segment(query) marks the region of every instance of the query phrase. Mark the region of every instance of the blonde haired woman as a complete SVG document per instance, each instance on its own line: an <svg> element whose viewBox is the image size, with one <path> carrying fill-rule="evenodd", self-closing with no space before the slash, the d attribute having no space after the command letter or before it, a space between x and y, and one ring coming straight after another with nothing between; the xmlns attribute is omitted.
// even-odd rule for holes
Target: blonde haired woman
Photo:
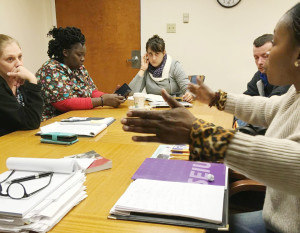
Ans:
<svg viewBox="0 0 300 233"><path fill-rule="evenodd" d="M22 52L18 42L11 37L0 33L0 136L4 135L17 130L24 130L35 129L39 127L41 120L41 116L43 105L41 94L41 88L37 84L37 79L32 73L23 66Z"/></svg>

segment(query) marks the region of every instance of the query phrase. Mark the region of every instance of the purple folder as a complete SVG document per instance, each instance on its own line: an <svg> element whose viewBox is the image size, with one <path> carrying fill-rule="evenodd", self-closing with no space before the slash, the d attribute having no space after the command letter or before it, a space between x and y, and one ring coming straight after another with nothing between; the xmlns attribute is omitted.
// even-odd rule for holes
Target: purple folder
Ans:
<svg viewBox="0 0 300 233"><path fill-rule="evenodd" d="M195 183L213 185L225 186L226 172L226 165L219 163L215 163L199 162L179 160L168 160L151 158L147 158L138 169L135 173L132 178L133 180L138 179L147 179L167 181L180 182ZM209 181L209 174L211 174L215 177L213 181Z"/></svg>

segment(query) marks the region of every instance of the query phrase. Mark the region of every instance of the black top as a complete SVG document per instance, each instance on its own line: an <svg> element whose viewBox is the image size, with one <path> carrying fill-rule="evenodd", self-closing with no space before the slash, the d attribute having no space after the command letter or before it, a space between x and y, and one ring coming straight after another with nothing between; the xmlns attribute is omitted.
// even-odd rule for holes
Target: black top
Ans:
<svg viewBox="0 0 300 233"><path fill-rule="evenodd" d="M16 97L13 95L12 91L5 80L0 76L0 136L4 135L17 130L26 130L35 129L39 127L40 125L43 106L43 102L41 94L41 86L27 82L23 85L19 87L19 90L23 96L24 106L23 106L18 102Z"/></svg>
<svg viewBox="0 0 300 233"><path fill-rule="evenodd" d="M282 86L276 86L269 84L264 88L265 95L266 97L270 97L274 95L281 95L286 93L290 87L290 85ZM258 96L260 95L256 84L259 80L261 80L259 71L257 71L254 75L252 79L247 85L247 89L244 93L244 94L252 96Z"/></svg>

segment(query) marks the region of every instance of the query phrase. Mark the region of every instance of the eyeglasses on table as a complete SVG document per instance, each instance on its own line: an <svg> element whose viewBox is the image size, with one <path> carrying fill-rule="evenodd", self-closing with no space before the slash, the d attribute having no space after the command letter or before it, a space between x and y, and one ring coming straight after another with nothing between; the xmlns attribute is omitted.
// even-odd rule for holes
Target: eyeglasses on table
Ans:
<svg viewBox="0 0 300 233"><path fill-rule="evenodd" d="M53 172L46 172L40 173L36 175L32 175L18 178L10 180L8 179L16 172L13 169L10 173L4 180L0 181L0 196L7 196L13 199L20 199L29 197L46 188L51 182L53 174ZM31 180L43 178L44 177L49 177L49 180L47 184L41 188L38 189L30 193L29 194L26 190L26 185L23 185L22 182L30 181ZM3 188L2 183L6 183L5 182L9 183L9 184L6 190L6 193L1 192L4 191Z"/></svg>

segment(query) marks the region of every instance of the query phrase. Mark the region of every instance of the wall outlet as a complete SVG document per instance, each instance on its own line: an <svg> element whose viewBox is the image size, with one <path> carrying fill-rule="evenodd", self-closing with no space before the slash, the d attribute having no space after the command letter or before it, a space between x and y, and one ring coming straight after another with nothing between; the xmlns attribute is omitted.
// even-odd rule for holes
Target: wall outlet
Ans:
<svg viewBox="0 0 300 233"><path fill-rule="evenodd" d="M167 33L176 33L176 24L167 24Z"/></svg>
<svg viewBox="0 0 300 233"><path fill-rule="evenodd" d="M189 23L189 13L183 13L183 23Z"/></svg>

